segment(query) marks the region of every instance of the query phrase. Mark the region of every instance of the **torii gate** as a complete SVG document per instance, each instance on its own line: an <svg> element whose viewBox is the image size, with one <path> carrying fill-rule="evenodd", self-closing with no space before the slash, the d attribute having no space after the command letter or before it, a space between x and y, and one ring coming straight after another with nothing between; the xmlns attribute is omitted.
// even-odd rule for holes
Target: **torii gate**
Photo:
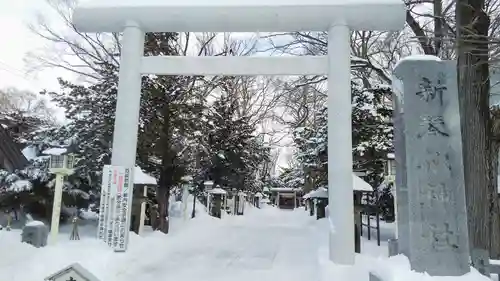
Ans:
<svg viewBox="0 0 500 281"><path fill-rule="evenodd" d="M92 0L78 6L73 13L73 22L80 32L123 32L117 104L113 143L112 166L135 167L142 74L185 75L328 75L328 166L330 229L330 260L338 264L350 265L354 263L354 229L352 183L352 159L350 41L350 30L396 31L402 28L405 20L405 6L401 0L189 0L178 1L163 0ZM145 32L258 32L328 31L328 56L238 57L183 57L177 56L143 57Z"/></svg>

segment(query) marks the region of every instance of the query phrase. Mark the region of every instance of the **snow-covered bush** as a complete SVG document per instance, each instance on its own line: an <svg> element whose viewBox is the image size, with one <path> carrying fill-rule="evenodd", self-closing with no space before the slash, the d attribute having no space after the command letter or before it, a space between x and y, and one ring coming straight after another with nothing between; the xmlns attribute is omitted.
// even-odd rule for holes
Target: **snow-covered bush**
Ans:
<svg viewBox="0 0 500 281"><path fill-rule="evenodd" d="M48 172L48 157L38 157L32 160L26 168L11 173L4 170L0 170L0 209L7 210L23 210L43 219L48 219L51 215L55 181L55 176ZM62 201L64 206L74 206L80 208L87 207L89 203L95 200L95 196L92 195L92 188L87 184L85 180L76 175L71 175L64 180Z"/></svg>

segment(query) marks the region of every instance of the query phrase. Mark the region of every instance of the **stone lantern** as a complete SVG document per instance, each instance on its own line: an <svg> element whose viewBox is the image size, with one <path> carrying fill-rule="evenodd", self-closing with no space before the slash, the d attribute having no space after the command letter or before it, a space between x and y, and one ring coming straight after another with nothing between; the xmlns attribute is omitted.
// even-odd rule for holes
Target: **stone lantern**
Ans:
<svg viewBox="0 0 500 281"><path fill-rule="evenodd" d="M395 181L396 169L396 163L394 153L389 153L388 152L387 157L385 164L384 174L386 182L393 182Z"/></svg>
<svg viewBox="0 0 500 281"><path fill-rule="evenodd" d="M50 156L49 167L49 172L56 175L56 179L54 191L54 195L52 215L51 224L51 231L50 229L51 237L50 242L55 244L57 237L59 230L59 225L61 208L62 200L62 193L64 181L64 177L70 175L74 172L75 158L73 154L68 152L67 148L51 148L44 151L43 150L43 154Z"/></svg>
<svg viewBox="0 0 500 281"><path fill-rule="evenodd" d="M50 155L49 170L51 173L56 174L71 175L73 172L75 161L75 156L72 154L63 154L59 155Z"/></svg>

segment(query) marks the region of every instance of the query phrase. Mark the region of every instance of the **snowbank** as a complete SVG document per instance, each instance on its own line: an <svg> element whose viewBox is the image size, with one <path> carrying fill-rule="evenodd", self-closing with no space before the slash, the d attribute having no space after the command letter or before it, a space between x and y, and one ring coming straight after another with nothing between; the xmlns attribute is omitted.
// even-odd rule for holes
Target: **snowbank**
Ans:
<svg viewBox="0 0 500 281"><path fill-rule="evenodd" d="M328 235L329 223L328 219L322 219L315 222L317 236L316 239L319 245L318 258L321 281L344 280L351 280L355 281L362 280L368 280L369 272L372 272L384 281L490 281L490 279L478 273L475 269L471 268L471 272L463 276L457 277L432 277L425 273L419 273L412 270L408 259L404 256L400 255L388 258L388 250L387 239L394 238L395 232L395 223L390 223L380 222L381 242L381 246L377 246L376 242L376 238L372 236L372 240L367 240L366 236L361 238L361 250L362 254L356 254L355 263L352 270L345 270L345 267L340 267L334 264L329 260L328 249Z"/></svg>
<svg viewBox="0 0 500 281"><path fill-rule="evenodd" d="M383 278L384 281L489 281L490 279L482 275L473 268L471 268L471 272L465 275L456 277L448 277L444 276L440 277L432 277L425 273L419 273L411 270L411 266L407 257L400 255L389 258L380 258L376 259L365 256L359 256L356 261L359 265L364 267Z"/></svg>
<svg viewBox="0 0 500 281"><path fill-rule="evenodd" d="M219 219L208 216L198 202L196 219L185 220L177 218L170 218L170 233L166 235L160 232L146 231L143 236L139 236L132 232L130 236L129 250L125 253L116 253L103 242L95 238L96 225L91 222L83 223L79 228L81 240L73 241L69 240L69 234L71 230L71 225L62 226L57 244L47 246L43 248L35 248L28 244L20 242L21 230L0 231L0 249L8 249L8 254L0 255L0 277L8 277L8 281L39 281L64 267L76 262L80 264L101 280L112 281L138 281L132 277L130 279L128 273L141 268L146 268L151 261L162 261L166 255L175 258L176 254L186 245L190 245L195 241L201 240L200 233L208 234L215 231L223 222ZM43 224L40 222L34 221L27 224ZM189 205L189 212L193 205Z"/></svg>
<svg viewBox="0 0 500 281"><path fill-rule="evenodd" d="M366 255L357 255L354 267L351 271L346 274L345 268L343 269L329 261L328 256L327 249L321 249L319 259L321 271L321 279L325 281L328 280L339 280L341 273L344 278L351 280L368 280L369 271L384 281L491 281L490 279L482 275L473 268L471 268L471 272L465 275L456 277L449 277L445 276L437 277L432 277L425 273L419 273L412 270L408 259L404 256L400 255L388 258L386 257L374 257Z"/></svg>

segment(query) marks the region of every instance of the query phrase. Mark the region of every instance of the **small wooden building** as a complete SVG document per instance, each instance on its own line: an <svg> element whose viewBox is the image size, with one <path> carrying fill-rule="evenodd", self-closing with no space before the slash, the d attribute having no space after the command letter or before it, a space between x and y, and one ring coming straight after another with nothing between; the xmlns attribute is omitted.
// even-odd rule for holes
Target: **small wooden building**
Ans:
<svg viewBox="0 0 500 281"><path fill-rule="evenodd" d="M355 251L360 254L361 247L360 235L362 235L362 228L364 225L362 219L362 215L365 207L363 204L363 196L367 194L372 194L374 190L373 190L372 186L362 179L357 174L353 173L353 190L354 210L354 214L355 222L354 220L355 238ZM328 201L328 191L325 187L321 187L317 189L310 192L303 196L304 199L309 201L310 205L310 216L314 215L314 205L316 204L317 219L321 219L327 215L324 209Z"/></svg>
<svg viewBox="0 0 500 281"><path fill-rule="evenodd" d="M141 168L136 166L134 170L134 186L133 193L134 191L134 196L132 204L131 217L131 222L130 226L131 230L138 234L142 234L144 227L146 219L146 215L148 192L148 187L156 187L157 183L156 178L153 177L143 172ZM150 219L150 224L153 224L153 222L156 218Z"/></svg>
<svg viewBox="0 0 500 281"><path fill-rule="evenodd" d="M299 199L302 193L302 190L297 188L283 188L278 187L278 188L270 188L271 196L271 200L278 208L285 209L293 209L297 208L300 204Z"/></svg>

